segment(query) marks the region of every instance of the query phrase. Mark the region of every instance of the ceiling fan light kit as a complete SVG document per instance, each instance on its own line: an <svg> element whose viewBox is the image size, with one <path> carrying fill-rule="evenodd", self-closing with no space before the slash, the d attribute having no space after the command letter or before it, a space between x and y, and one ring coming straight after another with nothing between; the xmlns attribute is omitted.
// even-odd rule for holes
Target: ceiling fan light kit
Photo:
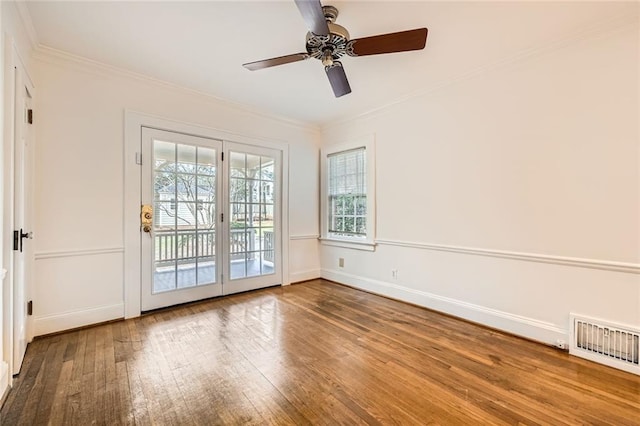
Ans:
<svg viewBox="0 0 640 426"><path fill-rule="evenodd" d="M299 53L243 64L244 67L252 71L313 58L320 60L324 67L335 96L339 97L352 92L343 67L339 59L346 55L354 57L418 50L425 48L428 29L424 28L380 35L351 40L348 31L343 27L335 23L338 13L338 9L332 6L322 6L319 0L294 0L309 30L306 37L306 52Z"/></svg>

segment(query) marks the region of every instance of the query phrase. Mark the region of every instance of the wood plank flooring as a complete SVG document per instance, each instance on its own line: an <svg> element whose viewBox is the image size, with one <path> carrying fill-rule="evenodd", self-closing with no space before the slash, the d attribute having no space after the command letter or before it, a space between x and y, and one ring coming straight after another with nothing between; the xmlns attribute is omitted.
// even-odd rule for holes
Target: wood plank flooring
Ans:
<svg viewBox="0 0 640 426"><path fill-rule="evenodd" d="M640 377L573 357L561 351L423 309L317 279L306 283L241 294L156 312L143 317L42 338L30 343L22 370L0 413L0 425L99 425L322 424L441 424L445 425L492 424L587 424L640 425Z"/></svg>

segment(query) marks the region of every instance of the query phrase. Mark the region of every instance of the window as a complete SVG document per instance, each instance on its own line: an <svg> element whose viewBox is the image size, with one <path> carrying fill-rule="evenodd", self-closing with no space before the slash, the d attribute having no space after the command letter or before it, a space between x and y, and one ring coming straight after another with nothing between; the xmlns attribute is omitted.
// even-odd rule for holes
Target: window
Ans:
<svg viewBox="0 0 640 426"><path fill-rule="evenodd" d="M325 243L363 249L373 249L375 220L374 211L374 152L373 138L355 143L332 147L322 151L322 164L322 206L323 214L322 238Z"/></svg>
<svg viewBox="0 0 640 426"><path fill-rule="evenodd" d="M366 238L366 148L362 147L349 151L335 153L328 155L328 200L329 204L328 231L329 236Z"/></svg>

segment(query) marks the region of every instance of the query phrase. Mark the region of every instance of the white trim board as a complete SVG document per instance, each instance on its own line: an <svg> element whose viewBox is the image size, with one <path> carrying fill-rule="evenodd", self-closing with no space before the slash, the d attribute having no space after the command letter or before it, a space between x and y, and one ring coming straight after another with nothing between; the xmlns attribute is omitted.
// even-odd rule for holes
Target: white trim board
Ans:
<svg viewBox="0 0 640 426"><path fill-rule="evenodd" d="M124 247L112 247L108 248L86 249L54 251L41 252L35 253L35 260L54 258L71 257L86 256L101 255L105 254L122 253L124 252Z"/></svg>
<svg viewBox="0 0 640 426"><path fill-rule="evenodd" d="M314 269L312 270L298 271L290 273L290 279L291 283L295 283L317 279L321 277L321 269Z"/></svg>
<svg viewBox="0 0 640 426"><path fill-rule="evenodd" d="M319 239L320 236L317 234L314 234L310 235L292 235L290 236L290 240L298 240Z"/></svg>
<svg viewBox="0 0 640 426"><path fill-rule="evenodd" d="M321 269L322 278L350 286L359 289L413 304L437 311L520 336L549 345L554 345L559 340L568 341L569 335L568 331L554 324L489 308L450 298L381 281L357 276L333 270Z"/></svg>
<svg viewBox="0 0 640 426"><path fill-rule="evenodd" d="M35 335L40 336L52 333L95 324L107 321L115 320L123 318L124 310L124 306L121 302L117 304L108 305L51 315L35 317L34 322L34 327Z"/></svg>
<svg viewBox="0 0 640 426"><path fill-rule="evenodd" d="M3 361L0 361L0 408L4 401L4 398L8 395L9 387L9 367L7 363Z"/></svg>
<svg viewBox="0 0 640 426"><path fill-rule="evenodd" d="M377 239L376 243L381 245L396 246L400 247L449 252L483 256L503 258L527 261L532 262L556 264L566 266L570 266L619 272L636 274L640 274L640 264L619 262L595 259L588 259L530 253L468 247L436 244Z"/></svg>

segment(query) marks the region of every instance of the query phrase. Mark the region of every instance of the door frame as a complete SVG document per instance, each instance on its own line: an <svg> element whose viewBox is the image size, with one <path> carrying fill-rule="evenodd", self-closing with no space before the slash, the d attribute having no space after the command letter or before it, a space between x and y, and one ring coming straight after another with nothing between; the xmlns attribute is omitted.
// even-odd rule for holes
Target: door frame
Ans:
<svg viewBox="0 0 640 426"><path fill-rule="evenodd" d="M289 268L289 228L288 224L289 208L288 195L289 191L288 170L289 147L288 143L262 138L256 138L227 131L164 118L153 115L125 109L124 114L124 207L123 230L124 252L124 318L131 318L141 315L141 254L140 231L140 203L142 192L141 177L142 167L136 161L141 154L142 128L144 127L202 137L274 149L281 152L282 170L281 198L282 248L282 285L290 285Z"/></svg>

